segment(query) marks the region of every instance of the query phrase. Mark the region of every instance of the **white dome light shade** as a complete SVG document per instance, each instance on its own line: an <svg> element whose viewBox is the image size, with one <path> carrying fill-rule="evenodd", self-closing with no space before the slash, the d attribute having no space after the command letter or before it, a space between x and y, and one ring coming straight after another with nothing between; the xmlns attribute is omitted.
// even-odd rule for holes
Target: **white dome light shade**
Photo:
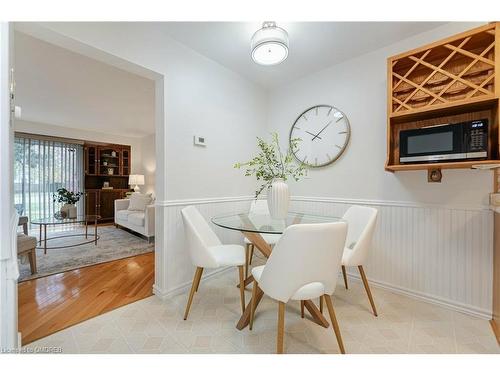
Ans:
<svg viewBox="0 0 500 375"><path fill-rule="evenodd" d="M254 34L251 40L252 58L257 64L264 65L275 65L284 61L288 55L288 48L289 42L287 33L284 29L277 27L275 22L264 22L262 28L256 32Z"/></svg>

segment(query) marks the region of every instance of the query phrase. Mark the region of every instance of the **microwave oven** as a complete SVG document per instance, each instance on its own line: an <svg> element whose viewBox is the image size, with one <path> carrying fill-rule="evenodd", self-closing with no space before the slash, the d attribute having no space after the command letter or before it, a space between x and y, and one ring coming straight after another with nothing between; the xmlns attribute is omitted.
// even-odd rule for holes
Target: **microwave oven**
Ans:
<svg viewBox="0 0 500 375"><path fill-rule="evenodd" d="M415 129L401 130L399 137L399 159L400 163L417 163L485 159L488 157L488 119L483 119L460 123L436 125Z"/></svg>

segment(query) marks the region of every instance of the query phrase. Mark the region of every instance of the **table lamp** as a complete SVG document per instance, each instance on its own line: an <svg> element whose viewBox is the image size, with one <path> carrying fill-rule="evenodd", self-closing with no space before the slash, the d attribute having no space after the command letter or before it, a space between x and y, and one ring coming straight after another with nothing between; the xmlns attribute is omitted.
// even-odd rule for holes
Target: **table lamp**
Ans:
<svg viewBox="0 0 500 375"><path fill-rule="evenodd" d="M140 192L140 189L138 185L144 185L145 182L144 175L134 174L129 176L129 185L135 185L133 189L136 192Z"/></svg>

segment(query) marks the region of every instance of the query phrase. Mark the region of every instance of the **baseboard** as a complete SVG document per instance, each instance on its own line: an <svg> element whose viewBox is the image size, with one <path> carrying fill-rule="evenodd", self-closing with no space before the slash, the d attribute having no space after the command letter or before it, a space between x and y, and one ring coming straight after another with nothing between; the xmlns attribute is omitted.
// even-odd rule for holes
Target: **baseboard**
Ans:
<svg viewBox="0 0 500 375"><path fill-rule="evenodd" d="M190 288L192 284L192 281L188 281L176 287L166 291L161 290L155 283L153 286L153 293L160 298L164 300L177 295L187 292ZM202 281L208 280L234 267L224 267L212 271L203 275L202 277Z"/></svg>
<svg viewBox="0 0 500 375"><path fill-rule="evenodd" d="M370 284L379 288L387 290L397 294L403 295L415 299L450 309L459 312L479 318L487 320L492 320L492 312L485 309L478 308L474 306L467 305L444 299L435 296L396 286L388 283L375 280L369 278L368 280ZM348 272L349 278L361 283L361 279L359 275Z"/></svg>

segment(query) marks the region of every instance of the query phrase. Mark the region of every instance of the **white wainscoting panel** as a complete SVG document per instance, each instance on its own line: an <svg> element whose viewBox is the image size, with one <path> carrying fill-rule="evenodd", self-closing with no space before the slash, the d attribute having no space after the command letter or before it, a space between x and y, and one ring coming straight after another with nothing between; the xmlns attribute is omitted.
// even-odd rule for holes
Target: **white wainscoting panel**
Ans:
<svg viewBox="0 0 500 375"><path fill-rule="evenodd" d="M429 206L403 202L371 201L306 197L292 197L291 211L333 216L341 216L351 204L371 205L380 211L372 250L365 268L369 280L376 285L484 318L491 318L492 306L493 217L491 211L484 207L465 207ZM195 205L208 221L213 216L248 210L252 197L237 197L159 202L158 206L165 211L165 232L167 248L165 283L167 287L162 290L155 290L156 295L165 296L179 293L190 286L195 269L191 264L185 246L183 225L180 210L190 204ZM213 226L223 243L243 243L243 237L240 233ZM358 270L354 268L348 271L351 276L358 277ZM220 270L205 272L205 278Z"/></svg>
<svg viewBox="0 0 500 375"><path fill-rule="evenodd" d="M181 209L191 204L197 207L200 212L212 226L223 243L231 243L244 244L242 232L223 229L210 223L211 217L238 212L248 211L252 197L242 197L240 198L227 198L211 199L158 202L158 206L165 211L165 230L167 254L164 260L166 268L166 288L160 291L156 285L155 294L164 297L179 293L190 287L194 274L195 268L190 261L185 242L185 237L181 213ZM210 270L206 269L203 275L204 279L222 270ZM235 275L235 283L237 280L237 269L233 266Z"/></svg>
<svg viewBox="0 0 500 375"><path fill-rule="evenodd" d="M459 208L419 205L394 202L378 202L360 201L355 203L372 206L380 210L371 253L365 269L368 278L380 286L433 302L448 306L460 311L491 319L492 309L493 219L492 212L482 207ZM301 212L326 215L341 216L353 202L303 197L294 197L290 210ZM353 268L348 271L351 276L359 277L357 269Z"/></svg>

